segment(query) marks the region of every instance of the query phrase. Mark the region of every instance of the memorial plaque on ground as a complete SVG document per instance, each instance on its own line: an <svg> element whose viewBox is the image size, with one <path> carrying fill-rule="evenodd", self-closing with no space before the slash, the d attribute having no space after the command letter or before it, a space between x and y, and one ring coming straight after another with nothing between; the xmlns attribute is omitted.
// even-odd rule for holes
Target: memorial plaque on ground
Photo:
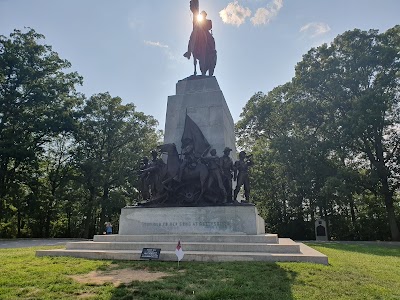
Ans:
<svg viewBox="0 0 400 300"><path fill-rule="evenodd" d="M160 248L143 248L142 251L140 258L143 259L148 259L150 260L155 259L159 259L161 250Z"/></svg>

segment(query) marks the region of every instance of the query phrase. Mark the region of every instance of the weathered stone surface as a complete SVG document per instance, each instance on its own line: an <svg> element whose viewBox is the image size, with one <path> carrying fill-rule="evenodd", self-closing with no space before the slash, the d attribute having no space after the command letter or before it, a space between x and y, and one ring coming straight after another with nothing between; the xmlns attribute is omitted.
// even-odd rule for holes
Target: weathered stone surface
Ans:
<svg viewBox="0 0 400 300"><path fill-rule="evenodd" d="M226 146L232 148L231 157L236 159L236 153L234 129L234 122L222 92L215 77L201 77L194 79L186 79L179 81L176 85L176 95L169 96L168 99L164 140L164 143L175 143L179 152L181 148L181 139L183 132L186 113L191 117L193 121L197 124L212 147L216 149L218 156L222 156L223 150Z"/></svg>
<svg viewBox="0 0 400 300"><path fill-rule="evenodd" d="M265 233L264 221L258 214L256 207L252 205L236 206L191 207L165 207L161 208L131 207L126 207L121 210L119 234L123 235L171 234L183 233L198 234L246 234L253 235Z"/></svg>

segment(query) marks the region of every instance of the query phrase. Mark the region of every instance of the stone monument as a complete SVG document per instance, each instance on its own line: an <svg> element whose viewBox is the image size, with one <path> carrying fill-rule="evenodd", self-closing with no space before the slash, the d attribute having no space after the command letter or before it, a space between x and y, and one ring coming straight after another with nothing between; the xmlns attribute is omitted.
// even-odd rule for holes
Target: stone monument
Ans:
<svg viewBox="0 0 400 300"><path fill-rule="evenodd" d="M103 259L139 260L143 248L154 248L161 249L160 260L176 260L175 248L178 241L184 244L186 249L185 260L198 261L301 261L328 264L326 256L303 244L280 238L275 234L265 234L265 222L258 214L257 208L252 204L232 201L232 185L225 181L232 179L232 173L236 177L239 185L234 194L235 199L241 185L245 186L246 200L249 200L249 184L248 169L253 163L250 157L242 152L241 159L234 164L232 159L236 159L236 151L233 119L217 81L213 75L216 63L215 41L210 31L212 27L211 20L206 19L206 11L201 13L202 21L196 22L199 11L199 0L190 0L190 9L193 13L193 30L185 57L194 59L194 75L179 81L176 85L176 94L168 97L165 130L164 144L151 152L152 160L144 156L139 171L143 198L142 205L126 207L121 210L119 233L115 235L97 235L89 242L68 243L65 250L47 250L37 251L37 255L68 256ZM198 60L202 76L197 76L196 67ZM159 158L162 152L165 156L163 160Z"/></svg>
<svg viewBox="0 0 400 300"><path fill-rule="evenodd" d="M319 219L315 221L315 230L316 240L319 241L328 241L328 238L326 221L322 219Z"/></svg>
<svg viewBox="0 0 400 300"><path fill-rule="evenodd" d="M152 178L158 177L165 191L152 196L147 202L141 203L141 207L127 207L122 210L119 231L123 234L146 234L159 232L172 233L198 233L257 234L265 233L264 220L259 216L254 205L247 203L247 207L232 199L232 188L223 182L232 178L222 170L221 158L226 149L231 149L226 153L232 158L236 158L236 151L233 119L216 78L212 76L216 62L215 40L209 31L212 27L211 20L206 19L206 13L202 12L203 21L196 21L199 10L199 0L190 0L190 8L193 13L193 30L185 57L189 58L193 55L195 67L198 59L203 76L197 76L196 72L191 76L179 81L176 85L176 94L168 97L165 128L164 144L158 148L164 155L165 166L156 168L151 167L143 172L149 171ZM238 185L235 191L235 200L241 185L245 184L246 200L249 201L247 167L245 172L239 168ZM237 160L232 170L242 162ZM159 170L156 177L152 171ZM239 207L224 207L233 205ZM226 192L226 187L231 189Z"/></svg>

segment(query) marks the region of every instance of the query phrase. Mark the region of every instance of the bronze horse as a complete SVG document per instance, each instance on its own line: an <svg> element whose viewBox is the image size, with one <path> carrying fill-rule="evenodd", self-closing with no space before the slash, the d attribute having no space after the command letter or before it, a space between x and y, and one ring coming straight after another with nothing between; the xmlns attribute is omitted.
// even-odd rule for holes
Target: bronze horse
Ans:
<svg viewBox="0 0 400 300"><path fill-rule="evenodd" d="M197 18L199 14L199 0L190 0L190 8L193 13L193 30L191 34L190 39L188 46L188 51L183 55L189 59L191 55L193 55L194 71L194 75L197 75L197 61L199 61L200 69L203 76L208 72L209 76L213 75L217 60L217 54L215 46L215 42L214 38L210 32L212 29L212 24L211 20L206 19L207 14L205 11L201 12L202 20L199 21Z"/></svg>
<svg viewBox="0 0 400 300"><path fill-rule="evenodd" d="M194 67L194 75L197 75L197 60L199 63L201 74L205 76L208 70L209 77L213 75L216 64L217 58L217 54L215 48L215 41L212 35L206 30L198 29L193 30L193 37L195 40L195 47L193 47L192 51Z"/></svg>

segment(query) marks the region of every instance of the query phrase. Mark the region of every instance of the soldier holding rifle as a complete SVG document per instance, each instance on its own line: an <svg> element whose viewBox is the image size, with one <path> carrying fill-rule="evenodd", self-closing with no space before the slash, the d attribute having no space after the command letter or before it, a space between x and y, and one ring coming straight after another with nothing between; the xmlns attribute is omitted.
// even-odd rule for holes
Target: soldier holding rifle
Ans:
<svg viewBox="0 0 400 300"><path fill-rule="evenodd" d="M241 151L239 154L239 161L236 161L234 165L234 181L237 181L236 187L234 191L234 198L235 202L237 200L237 196L242 185L244 185L245 197L246 201L249 202L250 186L249 179L249 175L248 173L249 169L253 164L252 160L251 159L252 155L247 156L245 151Z"/></svg>

